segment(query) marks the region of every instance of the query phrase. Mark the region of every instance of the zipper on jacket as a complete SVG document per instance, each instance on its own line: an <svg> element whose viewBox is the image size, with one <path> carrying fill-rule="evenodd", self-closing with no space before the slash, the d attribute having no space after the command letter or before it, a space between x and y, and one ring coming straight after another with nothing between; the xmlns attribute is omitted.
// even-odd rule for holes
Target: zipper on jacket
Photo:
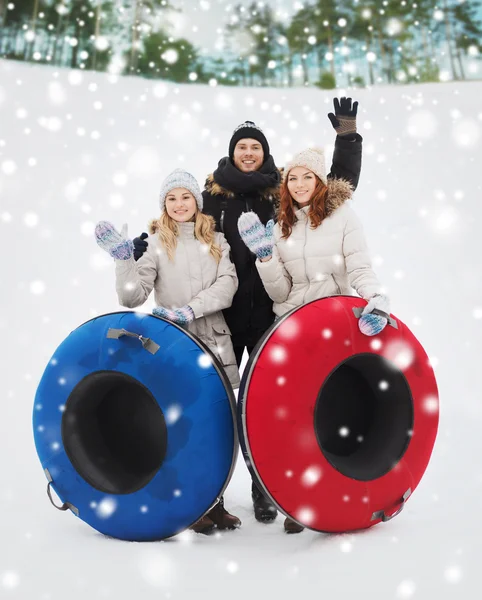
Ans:
<svg viewBox="0 0 482 600"><path fill-rule="evenodd" d="M255 265L256 259L254 261L250 252L251 264L251 274L250 272L251 277L250 303L250 315L252 318L252 314L254 307L254 293L256 277L255 275L256 267ZM252 206L249 206L247 197L245 200L245 204L247 213L252 210ZM251 319L250 317L248 329L251 325Z"/></svg>
<svg viewBox="0 0 482 600"><path fill-rule="evenodd" d="M220 229L223 234L224 234L224 222L225 212L227 208L227 199L224 197L222 197L221 202L221 206L220 225Z"/></svg>

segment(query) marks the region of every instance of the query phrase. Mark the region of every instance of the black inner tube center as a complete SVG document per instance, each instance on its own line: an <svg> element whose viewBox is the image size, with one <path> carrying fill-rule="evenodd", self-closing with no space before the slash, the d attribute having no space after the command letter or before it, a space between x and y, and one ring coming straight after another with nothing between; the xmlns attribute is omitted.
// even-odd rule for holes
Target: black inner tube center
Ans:
<svg viewBox="0 0 482 600"><path fill-rule="evenodd" d="M77 472L92 486L102 492L114 494L126 494L135 492L144 487L154 476L161 466L166 454L167 442L167 430L163 413L156 400L147 388L131 376L113 371L98 371L87 376L76 386L68 398L62 420L62 439L67 454Z"/></svg>
<svg viewBox="0 0 482 600"><path fill-rule="evenodd" d="M327 460L339 471L346 476L357 480L368 481L378 478L390 471L402 457L408 446L413 428L413 403L410 388L403 374L394 364L380 356L372 354L361 354L351 357L336 368L326 379L319 392L315 408L314 423L318 443Z"/></svg>

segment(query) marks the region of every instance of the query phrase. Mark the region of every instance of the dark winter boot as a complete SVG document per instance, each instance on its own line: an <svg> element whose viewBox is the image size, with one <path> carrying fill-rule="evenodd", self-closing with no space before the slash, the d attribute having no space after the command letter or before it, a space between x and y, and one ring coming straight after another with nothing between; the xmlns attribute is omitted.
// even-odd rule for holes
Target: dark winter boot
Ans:
<svg viewBox="0 0 482 600"><path fill-rule="evenodd" d="M300 525L288 517L287 517L284 522L284 529L286 533L299 533L303 531L304 527Z"/></svg>
<svg viewBox="0 0 482 600"><path fill-rule="evenodd" d="M277 510L273 504L269 501L259 489L253 481L252 486L252 497L254 509L255 516L256 520L266 523L271 522L275 520L277 516Z"/></svg>
<svg viewBox="0 0 482 600"><path fill-rule="evenodd" d="M213 509L209 512L207 516L213 521L217 528L221 530L228 529L235 529L241 527L241 522L239 518L231 514L225 509L224 504L224 500L222 496L220 500Z"/></svg>
<svg viewBox="0 0 482 600"><path fill-rule="evenodd" d="M188 528L197 533L204 534L206 535L212 532L215 526L214 522L211 519L208 515L205 515L195 523Z"/></svg>

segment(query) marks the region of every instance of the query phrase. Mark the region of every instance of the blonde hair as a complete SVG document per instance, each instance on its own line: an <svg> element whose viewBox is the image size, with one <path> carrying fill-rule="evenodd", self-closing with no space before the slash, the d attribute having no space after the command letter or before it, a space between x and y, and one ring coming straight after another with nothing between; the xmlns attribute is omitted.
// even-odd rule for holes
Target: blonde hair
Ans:
<svg viewBox="0 0 482 600"><path fill-rule="evenodd" d="M168 215L167 211L163 211L158 220L153 220L150 224L150 228L153 233L157 231L161 244L166 250L169 259L173 262L175 252L177 245L177 238L179 235L179 228L177 222ZM215 234L215 222L213 217L204 214L197 210L194 216L194 237L202 243L207 245L209 252L213 257L218 264L222 255L221 247L214 242Z"/></svg>

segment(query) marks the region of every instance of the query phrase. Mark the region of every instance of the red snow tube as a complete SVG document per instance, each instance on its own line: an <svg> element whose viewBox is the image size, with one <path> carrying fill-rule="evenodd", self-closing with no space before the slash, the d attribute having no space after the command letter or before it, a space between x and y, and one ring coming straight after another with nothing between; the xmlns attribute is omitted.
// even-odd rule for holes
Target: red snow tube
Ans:
<svg viewBox="0 0 482 600"><path fill-rule="evenodd" d="M280 510L304 526L321 532L342 532L366 528L397 516L419 483L430 459L438 428L438 393L434 374L425 351L406 325L392 316L390 324L378 336L368 337L359 332L357 319L366 302L356 297L335 296L315 301L293 310L278 321L265 334L252 354L244 373L239 395L238 418L244 455L254 479Z"/></svg>

